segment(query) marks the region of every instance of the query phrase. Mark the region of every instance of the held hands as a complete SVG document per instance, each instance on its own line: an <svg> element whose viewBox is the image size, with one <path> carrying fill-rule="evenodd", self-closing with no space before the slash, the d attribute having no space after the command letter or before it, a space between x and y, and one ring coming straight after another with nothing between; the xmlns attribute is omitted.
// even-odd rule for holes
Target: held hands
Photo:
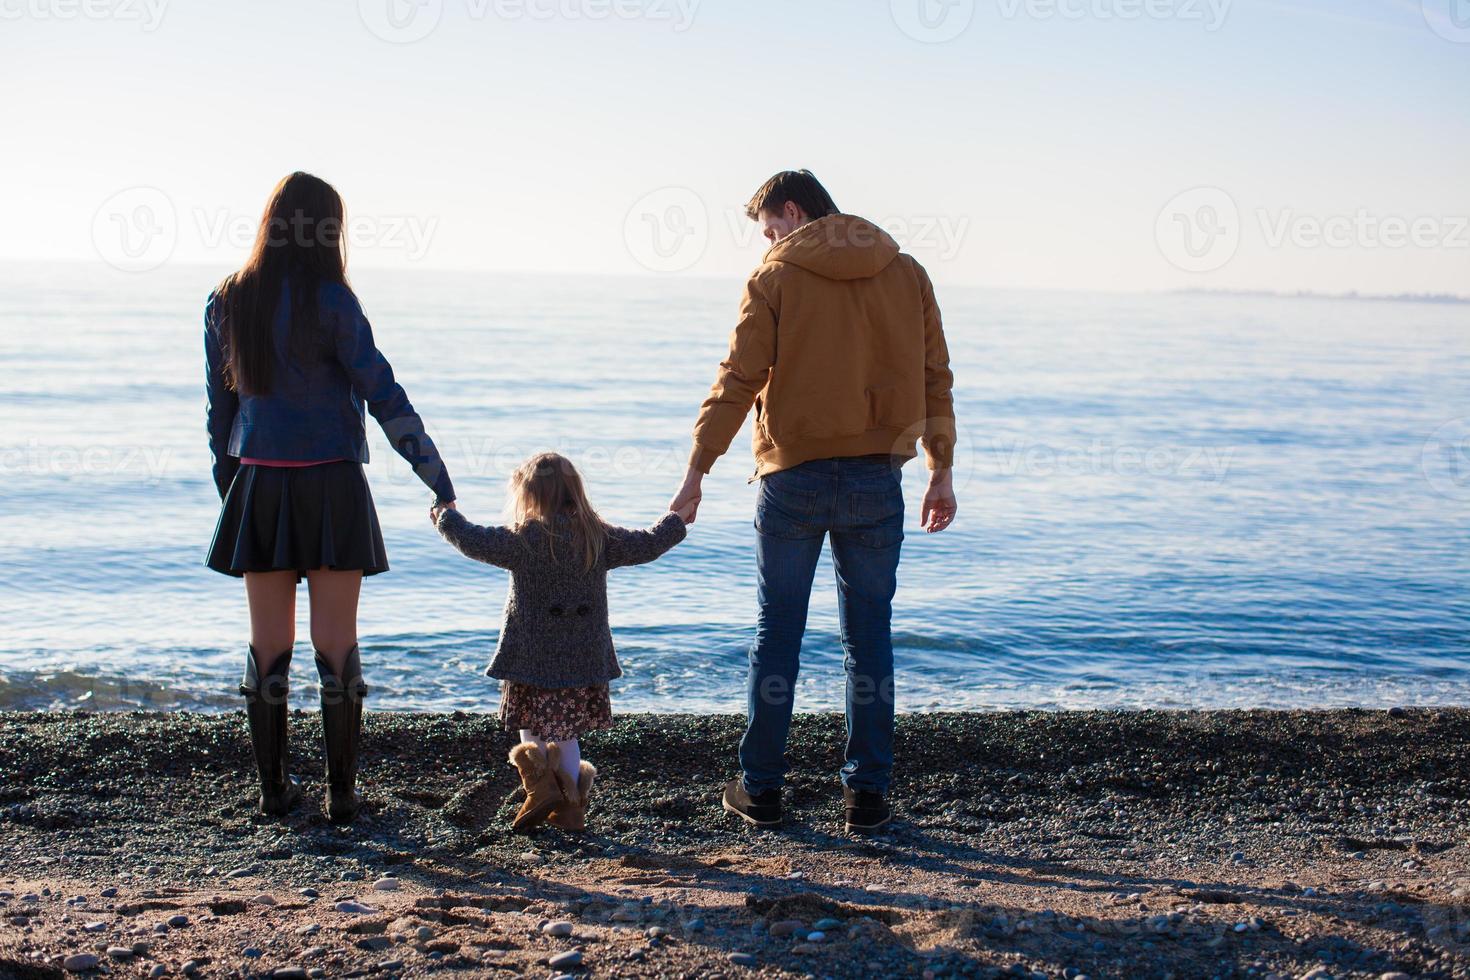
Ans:
<svg viewBox="0 0 1470 980"><path fill-rule="evenodd" d="M702 497L701 487L703 474L697 468L691 467L687 470L683 484L668 505L670 511L676 513L687 526L695 522L698 507Z"/></svg>
<svg viewBox="0 0 1470 980"><path fill-rule="evenodd" d="M431 524L437 526L438 520L444 511L449 510L457 510L457 506L455 501L449 501L445 502L437 503L431 507L429 513Z"/></svg>
<svg viewBox="0 0 1470 980"><path fill-rule="evenodd" d="M955 517L957 510L957 503L952 484L952 469L947 469L931 471L930 481L922 502L921 519L921 526L927 533L937 533L948 527Z"/></svg>

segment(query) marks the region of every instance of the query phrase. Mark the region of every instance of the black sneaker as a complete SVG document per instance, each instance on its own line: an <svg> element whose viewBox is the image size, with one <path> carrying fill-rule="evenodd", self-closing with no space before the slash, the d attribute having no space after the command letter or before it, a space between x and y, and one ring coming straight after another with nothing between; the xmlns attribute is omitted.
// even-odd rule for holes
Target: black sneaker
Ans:
<svg viewBox="0 0 1470 980"><path fill-rule="evenodd" d="M782 817L781 793L778 788L753 795L747 791L741 778L736 778L725 784L722 796L723 809L740 817L748 823L757 827L774 827L780 825Z"/></svg>
<svg viewBox="0 0 1470 980"><path fill-rule="evenodd" d="M844 786L845 819L847 832L873 833L886 828L892 819L892 811L884 796L878 792L867 790L854 790Z"/></svg>

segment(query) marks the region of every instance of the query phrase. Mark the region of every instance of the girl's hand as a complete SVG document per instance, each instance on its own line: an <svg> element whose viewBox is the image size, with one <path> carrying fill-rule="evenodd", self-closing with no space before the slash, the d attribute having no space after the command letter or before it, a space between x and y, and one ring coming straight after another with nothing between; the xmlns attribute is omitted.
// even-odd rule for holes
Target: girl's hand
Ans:
<svg viewBox="0 0 1470 980"><path fill-rule="evenodd" d="M443 512L447 510L457 510L456 501L448 501L446 502L438 503L431 507L429 513L431 524L437 526L438 521Z"/></svg>

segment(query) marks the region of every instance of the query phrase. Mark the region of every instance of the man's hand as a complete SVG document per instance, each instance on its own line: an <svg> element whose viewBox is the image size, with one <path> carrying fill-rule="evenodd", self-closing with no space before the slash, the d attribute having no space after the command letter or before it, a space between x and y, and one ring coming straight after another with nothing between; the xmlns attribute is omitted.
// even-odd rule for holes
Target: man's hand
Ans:
<svg viewBox="0 0 1470 980"><path fill-rule="evenodd" d="M923 498L921 514L921 526L927 533L936 533L948 527L955 517L957 510L957 504L952 485L952 469L932 470L928 488Z"/></svg>
<svg viewBox="0 0 1470 980"><path fill-rule="evenodd" d="M702 497L702 472L691 466L687 471L682 485L669 504L669 510L679 514L686 524L694 523L698 507Z"/></svg>
<svg viewBox="0 0 1470 980"><path fill-rule="evenodd" d="M431 520L431 524L437 525L438 519L445 510L457 510L457 506L455 500L438 503L431 507L429 514Z"/></svg>

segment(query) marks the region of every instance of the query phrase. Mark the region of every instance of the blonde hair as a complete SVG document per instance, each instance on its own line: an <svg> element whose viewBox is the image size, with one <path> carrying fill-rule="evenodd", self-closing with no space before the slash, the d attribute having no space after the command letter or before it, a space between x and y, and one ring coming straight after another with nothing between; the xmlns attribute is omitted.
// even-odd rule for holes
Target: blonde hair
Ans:
<svg viewBox="0 0 1470 980"><path fill-rule="evenodd" d="M601 558L605 543L607 526L592 507L586 495L582 479L570 461L556 452L543 452L528 459L512 473L508 486L507 516L509 525L520 529L533 522L541 523L548 532L548 540L555 560L557 539L565 537L582 555L584 570L590 571ZM566 517L571 533L565 534L557 517Z"/></svg>

